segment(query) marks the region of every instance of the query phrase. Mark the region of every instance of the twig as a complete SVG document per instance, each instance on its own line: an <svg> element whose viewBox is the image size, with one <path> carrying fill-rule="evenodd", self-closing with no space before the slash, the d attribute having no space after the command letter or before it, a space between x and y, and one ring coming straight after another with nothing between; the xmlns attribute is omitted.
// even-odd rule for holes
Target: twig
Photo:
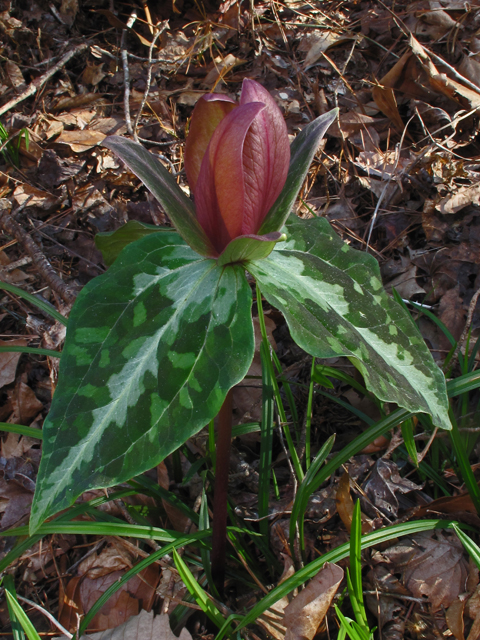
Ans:
<svg viewBox="0 0 480 640"><path fill-rule="evenodd" d="M4 105L0 107L0 116L19 104L19 103L32 96L59 70L73 57L88 48L88 44L84 43L67 52L53 67L44 74L30 83L30 85L19 95L15 98L11 100Z"/></svg>
<svg viewBox="0 0 480 640"><path fill-rule="evenodd" d="M124 79L124 105L125 119L128 133L132 136L133 132L130 111L130 79L128 59L128 53L126 47L126 40L128 31L133 25L137 17L136 11L133 11L127 23L128 30L127 28L122 31L121 42L121 55L123 67Z"/></svg>
<svg viewBox="0 0 480 640"><path fill-rule="evenodd" d="M24 248L27 253L31 256L33 264L37 269L51 288L68 304L73 303L76 297L76 292L59 277L52 266L43 253L40 248L34 241L10 215L5 211L0 213L0 227L9 235L13 236Z"/></svg>
<svg viewBox="0 0 480 640"><path fill-rule="evenodd" d="M401 151L408 126L414 117L413 115L406 124L399 143L396 147L395 151L396 155L394 165L386 183L379 197L370 223L365 250L368 252L372 233L378 214L381 205L386 194L391 181L392 181L400 159Z"/></svg>
<svg viewBox="0 0 480 640"><path fill-rule="evenodd" d="M146 86L142 100L138 111L135 120L133 130L133 135L136 142L139 142L137 131L138 126L141 115L149 94L151 83L153 60L152 62L153 51L156 42L159 37L168 25L168 21L164 21L160 27L157 30L153 38L149 48L148 64L147 79Z"/></svg>
<svg viewBox="0 0 480 640"><path fill-rule="evenodd" d="M40 611L44 615L51 621L53 625L57 627L66 637L70 639L74 636L64 628L54 617L54 616L41 606L32 601L17 594L17 598L21 601Z"/></svg>
<svg viewBox="0 0 480 640"><path fill-rule="evenodd" d="M480 287L475 293L472 298L469 306L467 318L463 331L460 338L457 343L455 350L450 361L454 362L462 346L465 341L471 326L473 318L473 314L475 310L480 293Z"/></svg>

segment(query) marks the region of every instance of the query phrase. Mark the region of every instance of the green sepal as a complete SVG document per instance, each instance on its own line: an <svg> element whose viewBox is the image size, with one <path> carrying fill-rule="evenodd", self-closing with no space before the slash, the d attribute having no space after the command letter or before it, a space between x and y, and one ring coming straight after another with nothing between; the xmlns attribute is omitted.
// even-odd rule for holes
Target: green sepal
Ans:
<svg viewBox="0 0 480 640"><path fill-rule="evenodd" d="M219 267L213 259L200 258L175 232L149 235L126 247L109 270L86 285L79 295L69 318L66 340L60 363L59 383L43 429L43 451L29 529L34 532L46 518L71 505L80 494L87 490L112 486L125 481L153 467L208 423L218 412L229 389L244 378L253 359L254 337L251 313L252 294L242 265Z"/></svg>
<svg viewBox="0 0 480 640"><path fill-rule="evenodd" d="M174 226L180 235L191 248L202 256L213 256L215 252L203 229L197 220L193 203L180 188L174 178L158 159L155 155L146 150L143 146L128 139L118 136L109 136L101 144L113 151L144 184L162 205Z"/></svg>
<svg viewBox="0 0 480 640"><path fill-rule="evenodd" d="M172 232L172 229L168 227L160 227L135 220L131 220L114 231L108 232L101 232L95 235L95 243L96 247L102 254L103 260L107 266L111 266L125 246L147 235L159 232Z"/></svg>
<svg viewBox="0 0 480 640"><path fill-rule="evenodd" d="M373 257L351 248L338 237L325 219L316 218L306 221L291 218L286 225L288 239L264 260L247 263L246 268L256 278L261 290L268 302L284 313L294 341L312 356L326 358L342 355L349 357L364 376L366 387L382 401L395 403L412 412L422 412L430 414L434 423L443 429L451 429L445 380L410 315L383 290L378 263Z"/></svg>
<svg viewBox="0 0 480 640"><path fill-rule="evenodd" d="M314 156L327 129L336 120L339 109L335 108L311 122L297 135L290 147L291 155L288 175L284 186L276 201L266 216L258 233L262 235L281 229L291 213L293 206L307 174Z"/></svg>
<svg viewBox="0 0 480 640"><path fill-rule="evenodd" d="M237 263L242 263L251 260L259 260L268 257L274 248L276 243L285 241L287 236L279 232L274 232L263 236L251 235L240 236L231 241L224 250L217 260L217 264L220 266Z"/></svg>

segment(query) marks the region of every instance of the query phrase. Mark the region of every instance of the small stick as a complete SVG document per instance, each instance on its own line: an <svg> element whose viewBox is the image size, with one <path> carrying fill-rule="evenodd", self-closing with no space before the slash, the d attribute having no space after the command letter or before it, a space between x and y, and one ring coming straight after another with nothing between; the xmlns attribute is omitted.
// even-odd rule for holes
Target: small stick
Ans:
<svg viewBox="0 0 480 640"><path fill-rule="evenodd" d="M216 467L214 491L212 544L211 560L213 581L219 594L223 596L225 575L226 540L228 485L229 466L231 443L232 421L232 389L227 395L218 415L218 436L216 448Z"/></svg>
<svg viewBox="0 0 480 640"><path fill-rule="evenodd" d="M156 31L149 48L147 80L146 87L144 93L143 98L136 116L133 129L133 135L136 142L140 142L137 133L139 121L150 91L151 83L153 60L152 61L154 47L158 38L168 26L168 21L164 21L160 27ZM148 9L147 5L144 6Z"/></svg>
<svg viewBox="0 0 480 640"><path fill-rule="evenodd" d="M31 257L33 264L38 270L48 284L65 302L69 304L73 303L76 297L76 292L59 277L52 266L43 253L40 248L34 241L11 216L5 211L0 215L0 227L9 235L13 236L24 248Z"/></svg>
<svg viewBox="0 0 480 640"><path fill-rule="evenodd" d="M473 316L477 303L478 299L480 295L480 289L478 289L473 296L470 303L466 322L460 338L457 343L456 347L451 359L452 363L455 360L466 339L468 333L472 324Z"/></svg>
<svg viewBox="0 0 480 640"><path fill-rule="evenodd" d="M84 43L67 52L53 67L44 74L30 83L30 85L19 95L15 98L11 100L4 105L0 107L0 116L19 104L19 103L32 96L59 70L73 57L88 48L88 44Z"/></svg>
<svg viewBox="0 0 480 640"><path fill-rule="evenodd" d="M121 48L121 55L123 67L124 79L124 105L125 119L128 133L132 136L133 132L130 111L130 79L128 59L128 53L126 47L126 41L128 29L124 29L122 32L120 48ZM135 11L133 11L127 23L127 27L130 29L136 20L137 16Z"/></svg>

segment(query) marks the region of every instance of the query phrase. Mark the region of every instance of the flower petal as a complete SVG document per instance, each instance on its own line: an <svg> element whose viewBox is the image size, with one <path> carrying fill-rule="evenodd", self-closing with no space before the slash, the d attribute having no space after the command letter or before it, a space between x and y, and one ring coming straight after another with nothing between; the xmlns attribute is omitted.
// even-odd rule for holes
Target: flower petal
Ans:
<svg viewBox="0 0 480 640"><path fill-rule="evenodd" d="M206 94L199 99L194 109L190 123L189 133L187 137L185 148L185 168L189 185L193 193L195 189L199 174L202 160L212 136L215 130L224 117L239 105L228 97L222 94Z"/></svg>
<svg viewBox="0 0 480 640"><path fill-rule="evenodd" d="M264 104L250 103L238 107L224 118L215 131L203 159L195 191L195 204L198 221L219 253L223 250L230 240L241 234L245 199L245 182L243 160L243 152L245 137L256 116L265 108Z"/></svg>
<svg viewBox="0 0 480 640"><path fill-rule="evenodd" d="M240 105L255 102L261 102L265 104L265 109L256 117L249 130L244 145L245 199L244 219L241 234L257 233L264 218L276 200L284 185L288 172L290 157L290 148L287 129L282 113L276 103L267 90L258 83L246 78L243 83Z"/></svg>

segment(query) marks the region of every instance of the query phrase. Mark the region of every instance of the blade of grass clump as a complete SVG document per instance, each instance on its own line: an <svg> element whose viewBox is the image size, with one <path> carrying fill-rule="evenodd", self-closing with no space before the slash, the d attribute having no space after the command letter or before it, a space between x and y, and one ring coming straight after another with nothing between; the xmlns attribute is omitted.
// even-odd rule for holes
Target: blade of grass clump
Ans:
<svg viewBox="0 0 480 640"><path fill-rule="evenodd" d="M480 569L480 549L476 543L468 536L455 524L453 524L453 528L458 537L462 543L465 549L471 557L475 563L478 569Z"/></svg>
<svg viewBox="0 0 480 640"><path fill-rule="evenodd" d="M259 476L258 503L259 527L261 533L268 539L269 529L268 513L270 489L270 482L272 459L273 433L274 425L274 400L273 387L271 373L271 366L267 366L271 361L269 344L262 338L260 349L262 368L262 413Z"/></svg>
<svg viewBox="0 0 480 640"><path fill-rule="evenodd" d="M401 425L401 431L405 446L409 457L414 466L418 467L418 462L417 451L415 442L414 437L414 419L412 418L404 421Z"/></svg>
<svg viewBox="0 0 480 640"><path fill-rule="evenodd" d="M310 449L311 441L311 428L313 404L314 385L314 381L313 377L315 368L315 358L312 358L312 362L310 374L310 378L308 396L307 403L305 433L305 469L308 471L310 465L311 447Z"/></svg>
<svg viewBox="0 0 480 640"><path fill-rule="evenodd" d="M200 549L200 555L202 562L202 564L210 591L214 597L219 598L218 592L212 577L211 569L210 550L203 546ZM199 531L205 531L210 529L210 524L209 519L207 497L205 492L205 488L202 489L202 500L199 515Z"/></svg>
<svg viewBox="0 0 480 640"><path fill-rule="evenodd" d="M31 294L14 285L0 281L0 290L4 290L13 293L26 300L65 326L67 325L67 319L62 315L51 305L47 301L43 301Z"/></svg>
<svg viewBox="0 0 480 640"><path fill-rule="evenodd" d="M219 629L223 627L225 621L221 613L207 594L201 587L186 564L178 553L175 548L173 551L173 558L177 569L181 578L188 590L194 597L196 602L205 613Z"/></svg>
<svg viewBox="0 0 480 640"><path fill-rule="evenodd" d="M43 439L43 435L42 430L31 427L20 425L8 423L0 422L0 431L11 432L37 439L41 440Z"/></svg>
<svg viewBox="0 0 480 640"><path fill-rule="evenodd" d="M314 577L326 562L335 563L348 557L350 552L350 543L345 543L311 562L297 572L291 577L273 589L245 615L236 630L237 632L254 622L269 608L282 598L295 589L300 587L308 580ZM452 528L454 520L421 520L389 526L362 536L361 544L362 550L380 544L393 540L400 536L439 529ZM465 525L460 525L464 529L475 530ZM222 640L222 636L218 634L215 640Z"/></svg>
<svg viewBox="0 0 480 640"><path fill-rule="evenodd" d="M335 441L335 435L332 435L324 444L312 462L303 480L298 487L291 513L289 534L292 557L295 557L294 552L294 547L295 535L298 527L300 549L303 555L305 551L304 526L304 517L307 507L309 498L314 491L317 484L316 479L316 475L329 454Z"/></svg>
<svg viewBox="0 0 480 640"><path fill-rule="evenodd" d="M366 631L355 621L348 618L344 616L336 604L335 606L335 610L341 624L340 628L340 632L343 634L338 636L344 638L346 633L351 640L369 640L372 638L372 634Z"/></svg>
<svg viewBox="0 0 480 640"><path fill-rule="evenodd" d="M114 582L100 597L92 606L82 619L79 632L80 637L86 630L91 621L109 599L132 578L152 564L158 561L166 555L171 554L175 549L185 547L190 544L196 545L200 540L203 545L203 538L207 538L211 535L211 531L203 531L199 537L198 532L194 534L185 534L180 538L156 551L140 561L125 573L119 580Z"/></svg>
<svg viewBox="0 0 480 640"><path fill-rule="evenodd" d="M461 476L478 514L480 514L480 489L466 454L463 440L459 431L456 419L451 408L450 409L450 417L452 425L452 429L449 433L450 438L455 454L456 462L459 468Z"/></svg>
<svg viewBox="0 0 480 640"><path fill-rule="evenodd" d="M361 539L362 535L360 503L358 499L354 507L350 536L350 570L347 569L347 580L350 599L358 625L369 633L368 623L365 610L363 598L362 570L361 559Z"/></svg>
<svg viewBox="0 0 480 640"><path fill-rule="evenodd" d="M270 377L273 385L273 389L278 412L290 455L297 479L300 483L303 480L304 474L293 442L288 423L286 414L281 397L279 386L273 370L273 365L270 357L264 364L271 369ZM256 288L258 313L259 317L259 322L262 336L262 340L268 342L268 338L266 332L262 303L262 297L260 289L257 282Z"/></svg>
<svg viewBox="0 0 480 640"><path fill-rule="evenodd" d="M0 346L0 353L4 352L11 353L25 353L37 355L42 355L51 357L60 358L62 353L57 351L52 350L34 347L20 346Z"/></svg>
<svg viewBox="0 0 480 640"><path fill-rule="evenodd" d="M16 598L7 590L5 590L5 593L9 610L11 609L14 613L19 623L27 636L31 640L41 640L41 639L34 627L26 615L23 609L19 604Z"/></svg>
<svg viewBox="0 0 480 640"><path fill-rule="evenodd" d="M21 625L13 609L8 601L7 603L8 612L11 624L11 628L13 640L25 640L25 634ZM17 596L15 588L14 581L12 575L6 574L1 582L1 583L5 590L9 592L12 597L16 600Z"/></svg>
<svg viewBox="0 0 480 640"><path fill-rule="evenodd" d="M179 499L176 495L162 487L146 476L142 475L137 477L129 482L128 484L134 488L137 493L148 495L158 500L164 500L179 510L198 526L199 522L199 518L198 514Z"/></svg>
<svg viewBox="0 0 480 640"><path fill-rule="evenodd" d="M129 490L123 490L111 494L108 496L103 495L85 503L77 505L68 510L53 520L52 522L59 522L72 520L84 514L94 515L96 507L113 500L122 498L127 496L136 495L137 492ZM0 561L0 573L4 571L16 560L23 555L26 551L48 534L36 534L33 536L29 536L17 542L13 549L6 554Z"/></svg>
<svg viewBox="0 0 480 640"><path fill-rule="evenodd" d="M321 379L328 376L333 378L341 382L347 383L349 385L359 393L370 399L374 402L384 416L383 406L382 403L359 382L354 378L348 374L342 371L326 365L317 365L315 369L314 376L315 381L320 382L322 385ZM333 388L333 386L329 388Z"/></svg>

